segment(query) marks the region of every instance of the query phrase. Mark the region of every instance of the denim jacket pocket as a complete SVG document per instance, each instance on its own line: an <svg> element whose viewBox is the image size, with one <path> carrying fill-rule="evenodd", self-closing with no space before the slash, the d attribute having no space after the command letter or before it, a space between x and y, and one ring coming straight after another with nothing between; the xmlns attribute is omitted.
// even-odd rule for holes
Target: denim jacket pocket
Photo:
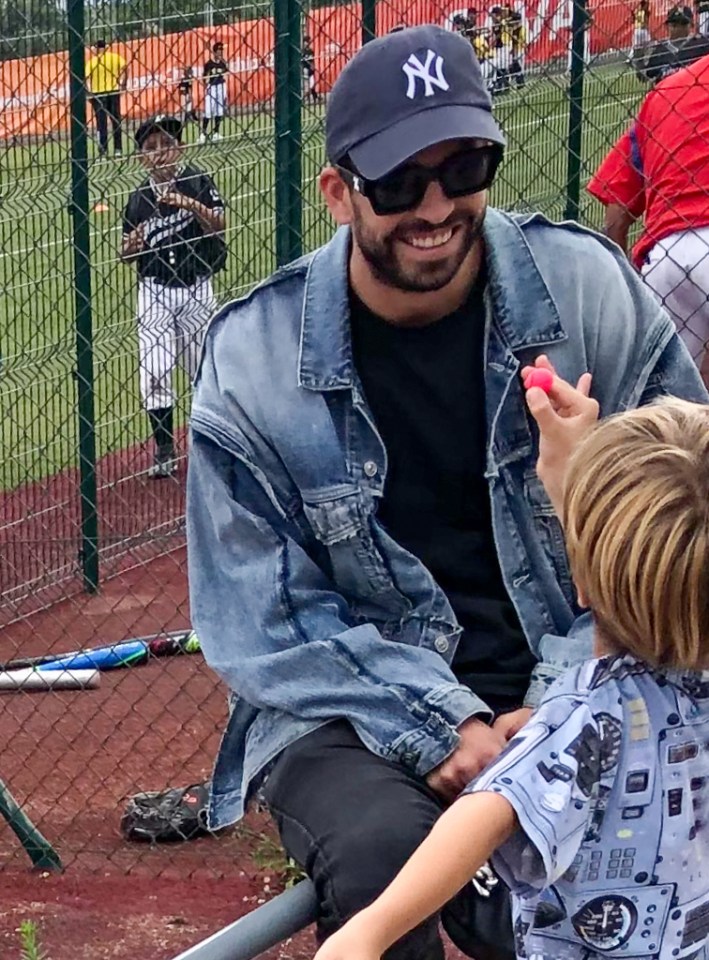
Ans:
<svg viewBox="0 0 709 960"><path fill-rule="evenodd" d="M535 470L529 470L524 473L524 482L526 497L532 512L535 530L546 554L557 576L558 582L570 604L574 606L576 597L567 556L562 526Z"/></svg>
<svg viewBox="0 0 709 960"><path fill-rule="evenodd" d="M371 527L372 508L358 488L341 486L303 494L303 507L305 515L315 536L328 552L334 581L347 600L364 602L381 610L384 618L401 617L410 612L412 605L410 600L398 589L388 565L377 546Z"/></svg>

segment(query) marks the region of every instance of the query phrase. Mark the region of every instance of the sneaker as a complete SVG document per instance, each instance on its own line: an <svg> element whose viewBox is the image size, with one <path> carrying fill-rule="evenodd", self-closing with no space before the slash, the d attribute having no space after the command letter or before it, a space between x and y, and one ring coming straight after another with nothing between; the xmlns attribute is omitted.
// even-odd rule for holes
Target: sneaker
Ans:
<svg viewBox="0 0 709 960"><path fill-rule="evenodd" d="M215 132L212 139L215 141L223 140L223 136L220 134Z"/></svg>
<svg viewBox="0 0 709 960"><path fill-rule="evenodd" d="M148 469L148 476L153 479L167 478L173 476L177 470L177 460L173 449L168 449L164 450L159 450L155 455L153 466Z"/></svg>
<svg viewBox="0 0 709 960"><path fill-rule="evenodd" d="M208 138L206 134L203 133L199 135L198 143L202 144L206 143Z"/></svg>
<svg viewBox="0 0 709 960"><path fill-rule="evenodd" d="M114 153L114 157L117 158L122 158L122 150L115 150Z"/></svg>

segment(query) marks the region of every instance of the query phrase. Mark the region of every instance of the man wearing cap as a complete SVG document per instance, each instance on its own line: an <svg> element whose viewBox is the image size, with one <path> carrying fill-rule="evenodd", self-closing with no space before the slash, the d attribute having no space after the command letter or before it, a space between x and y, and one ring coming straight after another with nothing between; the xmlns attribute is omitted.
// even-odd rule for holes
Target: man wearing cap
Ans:
<svg viewBox="0 0 709 960"><path fill-rule="evenodd" d="M504 148L472 47L456 32L422 25L373 40L354 56L334 84L327 107L327 165L320 176L321 191L339 229L329 244L278 271L249 295L218 313L207 332L192 410L187 520L192 619L208 659L232 692L232 708L216 765L210 807L212 828L235 822L259 790L273 814L286 850L312 876L319 902L318 937L325 938L385 887L450 802L520 728L554 676L590 650L590 625L577 604L558 523L535 475L539 439L527 410L520 372L524 363L552 363L561 379L575 383L588 370L603 414L649 402L668 384L681 396L706 399L696 371L667 318L613 243L574 225L554 225L539 215L510 216L487 207L487 196ZM512 960L515 948L505 889L486 872L442 911L442 921L453 940L476 960ZM386 960L440 960L444 954L435 917L393 947Z"/></svg>
<svg viewBox="0 0 709 960"><path fill-rule="evenodd" d="M656 83L680 69L709 54L709 38L691 35L694 20L691 7L677 4L667 14L665 22L668 32L668 37L648 47L645 57L635 58L636 70L642 78L652 83Z"/></svg>
<svg viewBox="0 0 709 960"><path fill-rule="evenodd" d="M148 172L148 178L130 195L124 215L121 257L124 262L135 263L138 275L138 329L141 396L149 417L155 442L154 462L148 474L156 478L170 477L177 468L173 428L173 411L175 400L172 384L173 369L179 362L192 377L195 373L203 331L216 306L211 277L224 266L226 257L224 204L211 177L194 167L183 165L181 145L182 123L177 117L159 116L143 122L135 134L141 162Z"/></svg>

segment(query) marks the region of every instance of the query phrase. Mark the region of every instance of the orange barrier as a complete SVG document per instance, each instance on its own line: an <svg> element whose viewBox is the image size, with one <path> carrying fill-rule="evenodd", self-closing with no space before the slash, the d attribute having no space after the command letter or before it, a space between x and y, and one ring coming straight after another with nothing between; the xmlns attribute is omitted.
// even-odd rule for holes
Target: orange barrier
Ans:
<svg viewBox="0 0 709 960"><path fill-rule="evenodd" d="M205 95L199 76L216 35L224 42L231 72L227 79L229 104L243 106L269 101L274 91L273 48L273 21L261 18L211 30L204 28L115 44L114 48L129 62L127 89L122 98L123 116L141 118L156 112L179 111L177 84L185 66L193 66L196 77L194 88L197 108ZM24 136L50 136L69 128L69 81L67 53L60 53L0 63L0 140ZM307 26L315 53L318 89L325 92L361 42L361 8L359 4L319 8L310 13ZM568 53L572 6L570 0L513 0L512 5L523 12L528 36L527 63L543 63ZM590 32L590 53L596 54L612 48L623 49L630 45L632 11L636 3L625 0L589 0L594 20ZM437 2L433 0L387 0L377 5L377 30L380 35L402 23L408 26L428 22L450 25L454 13L468 11L459 1ZM478 15L479 25L489 27L489 19Z"/></svg>

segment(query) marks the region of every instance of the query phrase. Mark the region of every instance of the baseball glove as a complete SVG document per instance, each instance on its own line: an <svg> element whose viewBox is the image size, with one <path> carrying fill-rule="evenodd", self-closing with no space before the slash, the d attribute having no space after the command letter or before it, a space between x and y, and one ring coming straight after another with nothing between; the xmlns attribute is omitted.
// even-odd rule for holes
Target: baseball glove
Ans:
<svg viewBox="0 0 709 960"><path fill-rule="evenodd" d="M120 826L121 832L127 840L152 843L185 841L208 833L207 819L210 783L201 783L182 788L174 788L161 792L142 792L131 797L122 816Z"/></svg>

